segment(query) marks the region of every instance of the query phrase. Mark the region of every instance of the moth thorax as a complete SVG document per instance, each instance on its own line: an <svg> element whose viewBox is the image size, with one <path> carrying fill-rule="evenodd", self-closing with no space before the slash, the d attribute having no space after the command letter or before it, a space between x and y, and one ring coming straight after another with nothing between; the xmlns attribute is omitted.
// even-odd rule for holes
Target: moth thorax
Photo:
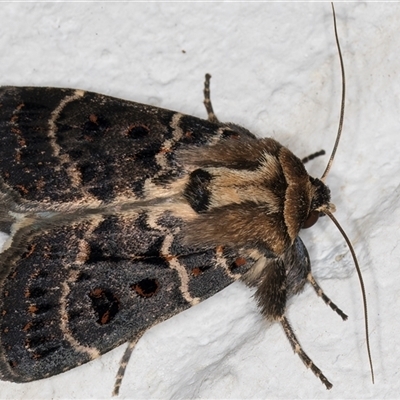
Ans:
<svg viewBox="0 0 400 400"><path fill-rule="evenodd" d="M262 205L268 208L268 213L277 213L282 212L285 190L287 186L283 174L280 178L281 184L279 189L276 184L272 185L264 175L262 169L250 170L239 170L231 168L221 167L212 167L210 168L199 168L190 173L189 179L184 191L184 195L190 206L198 213L202 213L210 211L217 208L248 204Z"/></svg>

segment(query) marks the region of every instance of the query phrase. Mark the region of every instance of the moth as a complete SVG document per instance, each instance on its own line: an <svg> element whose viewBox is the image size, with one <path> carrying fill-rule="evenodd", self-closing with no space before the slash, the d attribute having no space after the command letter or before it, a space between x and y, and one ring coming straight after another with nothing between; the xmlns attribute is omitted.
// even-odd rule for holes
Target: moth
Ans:
<svg viewBox="0 0 400 400"><path fill-rule="evenodd" d="M0 256L0 379L16 382L25 382L46 378L85 363L124 343L129 343L118 373L114 393L118 393L125 367L137 342L146 330L211 296L236 280L241 279L249 286L256 288L255 297L261 312L267 319L281 323L293 349L329 390L333 386L302 349L285 315L287 299L301 291L306 283L310 283L325 302L343 318L348 318L323 292L313 277L307 249L298 235L300 230L315 223L321 214L328 215L335 223L329 190L324 181L333 159L321 179L309 176L301 160L271 137L260 139L244 128L230 123L221 123L214 114L210 98L210 76L206 75L204 94L208 121L176 112L80 90L30 87L2 87L0 93L0 227L10 235Z"/></svg>

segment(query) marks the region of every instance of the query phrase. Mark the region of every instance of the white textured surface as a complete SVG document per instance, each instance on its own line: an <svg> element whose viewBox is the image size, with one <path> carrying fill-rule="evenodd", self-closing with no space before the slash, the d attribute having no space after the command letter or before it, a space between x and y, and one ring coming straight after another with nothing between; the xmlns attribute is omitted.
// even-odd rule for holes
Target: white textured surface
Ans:
<svg viewBox="0 0 400 400"><path fill-rule="evenodd" d="M400 338L399 297L399 257L400 98L399 4L336 3L338 26L347 73L347 103L343 139L328 181L339 219L354 244L363 272L368 294L372 351L376 376L375 386L371 384L365 348L362 307L359 285L348 250L333 224L326 217L303 237L311 256L314 273L328 294L350 317L345 324L317 298L311 288L290 301L288 316L305 350L335 386L328 392L293 353L279 325L266 325L259 315L248 289L237 283L200 305L154 328L145 335L135 349L122 386L121 398L327 398L399 398L400 382L398 378ZM259 135L273 136L301 157L323 148L329 152L336 134L340 96L340 74L332 27L330 4L200 3L0 3L1 84L69 87L85 89L205 117L202 101L203 76L207 72L212 73L212 96L215 110L220 120L239 123ZM123 348L119 348L100 359L53 378L24 385L0 382L0 398L109 398ZM312 175L320 176L328 157L322 157L307 165Z"/></svg>

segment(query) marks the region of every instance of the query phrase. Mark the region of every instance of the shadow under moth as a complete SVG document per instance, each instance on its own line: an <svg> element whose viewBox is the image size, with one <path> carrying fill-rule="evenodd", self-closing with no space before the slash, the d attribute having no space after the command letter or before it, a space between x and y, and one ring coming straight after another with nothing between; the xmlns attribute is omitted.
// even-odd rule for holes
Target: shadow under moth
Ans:
<svg viewBox="0 0 400 400"><path fill-rule="evenodd" d="M274 139L259 138L240 126L219 122L211 108L208 74L204 89L208 121L163 109L79 90L31 87L0 87L0 228L10 234L0 257L0 379L16 382L28 382L58 374L94 359L125 342L129 343L118 373L114 393L118 393L125 366L138 340L147 329L204 300L238 279L255 288L255 299L263 315L269 320L280 322L294 350L329 390L333 386L302 349L285 315L287 299L301 291L308 281L326 303L343 318L348 318L325 295L313 277L307 250L298 235L301 228L311 226L322 213L333 219L334 206L330 202L330 192L324 182L334 155L321 179L309 177L301 160ZM344 70L336 33L343 78ZM342 111L338 139L343 118Z"/></svg>

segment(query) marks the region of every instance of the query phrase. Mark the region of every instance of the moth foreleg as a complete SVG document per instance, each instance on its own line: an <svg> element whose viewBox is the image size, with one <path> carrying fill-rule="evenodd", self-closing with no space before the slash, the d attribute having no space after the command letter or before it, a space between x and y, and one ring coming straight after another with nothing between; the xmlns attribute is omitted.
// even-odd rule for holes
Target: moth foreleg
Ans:
<svg viewBox="0 0 400 400"><path fill-rule="evenodd" d="M112 396L118 396L119 392L125 372L131 356L134 349L137 343L142 336L145 332L145 330L143 330L143 332L138 333L132 340L128 342L128 345L121 359L120 364L115 380L114 388L112 394Z"/></svg>
<svg viewBox="0 0 400 400"><path fill-rule="evenodd" d="M211 75L207 73L205 76L204 91L204 103L208 116L208 121L215 123L219 123L219 121L214 112L213 109L210 96L210 83Z"/></svg>
<svg viewBox="0 0 400 400"><path fill-rule="evenodd" d="M311 284L315 290L318 296L322 298L325 303L334 311L344 320L347 320L348 316L344 313L343 314L342 310L337 307L336 304L331 301L325 294L322 289L316 281L311 273L308 273L307 278L307 279Z"/></svg>
<svg viewBox="0 0 400 400"><path fill-rule="evenodd" d="M294 333L288 321L284 315L280 319L281 324L288 339L295 353L297 353L307 368L310 368L315 375L321 380L328 390L332 388L332 384L328 380L323 374L321 370L316 366L303 350Z"/></svg>

